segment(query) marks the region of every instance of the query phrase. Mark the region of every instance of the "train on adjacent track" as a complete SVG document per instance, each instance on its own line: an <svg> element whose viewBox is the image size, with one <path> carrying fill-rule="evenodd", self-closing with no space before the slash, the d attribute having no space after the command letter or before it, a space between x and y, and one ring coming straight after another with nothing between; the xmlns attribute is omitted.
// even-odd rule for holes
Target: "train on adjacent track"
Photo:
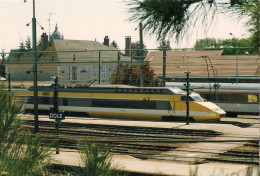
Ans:
<svg viewBox="0 0 260 176"><path fill-rule="evenodd" d="M167 121L184 120L186 116L186 92L178 88L154 87L141 87L119 86L93 86L89 87L62 87L58 88L58 104L59 110L68 113L74 112L79 113L84 113L91 117L114 118L134 119L151 120L163 120ZM190 92L189 97L189 113L190 121L219 121L221 117L225 116L226 112L212 102L205 102L198 93ZM51 86L38 86L38 103L39 111L49 111L53 106L53 102L54 88ZM15 91L15 96L21 99L25 97L24 106L25 109L33 109L34 107L33 88L29 88L22 91Z"/></svg>
<svg viewBox="0 0 260 176"><path fill-rule="evenodd" d="M228 83L199 83L191 82L190 85L190 89L198 94L205 99L216 104L224 110L226 111L226 115L230 117L236 117L240 114L253 115L259 115L259 100L260 88L259 84L253 83L240 83L236 84ZM177 87L182 89L186 89L183 82L168 82L165 87Z"/></svg>

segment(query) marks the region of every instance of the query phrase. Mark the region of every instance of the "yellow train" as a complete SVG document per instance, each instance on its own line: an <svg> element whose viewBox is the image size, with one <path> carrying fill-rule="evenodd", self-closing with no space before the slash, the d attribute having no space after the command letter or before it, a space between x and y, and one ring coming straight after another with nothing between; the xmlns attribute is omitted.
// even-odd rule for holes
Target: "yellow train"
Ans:
<svg viewBox="0 0 260 176"><path fill-rule="evenodd" d="M135 119L148 120L184 120L186 116L186 92L178 88L135 87L123 86L93 86L95 87L76 88L58 88L58 101L59 111L70 112L76 112L85 113L90 117L113 118ZM190 121L219 121L221 117L225 116L225 111L220 108L212 102L207 102L202 99L198 93L191 92L189 96L189 102L190 106L189 111L190 117ZM38 86L38 102L39 110L49 111L52 106L53 108L53 96L54 88L50 86ZM25 109L33 109L34 105L33 88L28 88L30 89L15 92L16 97L26 97L24 105Z"/></svg>

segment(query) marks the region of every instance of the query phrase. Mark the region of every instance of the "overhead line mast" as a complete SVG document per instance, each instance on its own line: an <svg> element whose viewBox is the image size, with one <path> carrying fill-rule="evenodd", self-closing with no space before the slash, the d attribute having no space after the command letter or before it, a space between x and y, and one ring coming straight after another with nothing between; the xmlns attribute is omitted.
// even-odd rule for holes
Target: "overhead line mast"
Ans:
<svg viewBox="0 0 260 176"><path fill-rule="evenodd" d="M55 13L49 13L49 18L47 19L49 23L49 37L51 34L50 30L51 24L51 15Z"/></svg>

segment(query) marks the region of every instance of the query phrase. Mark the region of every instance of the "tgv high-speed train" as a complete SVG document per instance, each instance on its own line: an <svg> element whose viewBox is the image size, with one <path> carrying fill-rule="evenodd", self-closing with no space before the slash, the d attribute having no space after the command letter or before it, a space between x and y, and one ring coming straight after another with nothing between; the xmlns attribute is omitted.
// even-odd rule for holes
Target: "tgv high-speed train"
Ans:
<svg viewBox="0 0 260 176"><path fill-rule="evenodd" d="M113 86L96 86L98 87L70 88L58 88L58 101L59 111L70 112L78 112L85 113L92 117L113 118L142 119L143 120L183 120L186 116L186 92L178 88L165 88L143 87ZM190 120L199 121L219 121L222 116L225 116L225 112L215 104L210 102L205 102L198 93L191 92L189 96L189 107ZM53 96L54 88L49 86L38 86L38 102L39 110L44 110L48 111L53 105ZM33 89L29 88L28 90L20 91L15 92L16 96L26 97L26 101L23 106L27 109L33 109Z"/></svg>
<svg viewBox="0 0 260 176"><path fill-rule="evenodd" d="M209 101L213 102L227 112L227 116L235 117L240 114L257 115L259 114L259 100L260 88L260 84L252 83L240 83L236 84L226 83L220 83L215 86L211 83L190 83L190 88L195 92L199 93L201 96ZM184 83L179 83L169 82L165 84L168 87L177 87L183 89L185 89Z"/></svg>

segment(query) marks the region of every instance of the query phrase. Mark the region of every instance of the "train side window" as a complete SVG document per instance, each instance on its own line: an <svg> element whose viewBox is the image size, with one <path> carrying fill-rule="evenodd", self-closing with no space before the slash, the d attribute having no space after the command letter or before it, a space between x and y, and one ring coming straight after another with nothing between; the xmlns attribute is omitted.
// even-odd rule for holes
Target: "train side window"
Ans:
<svg viewBox="0 0 260 176"><path fill-rule="evenodd" d="M26 97L26 99L25 103L28 104L33 104L34 103L34 99L33 98L35 97L31 96L27 96L29 97Z"/></svg>
<svg viewBox="0 0 260 176"><path fill-rule="evenodd" d="M172 110L172 107L169 101L156 101L156 109L159 110Z"/></svg>
<svg viewBox="0 0 260 176"><path fill-rule="evenodd" d="M245 102L243 103L248 102L248 95L246 94L227 94L227 101L230 102Z"/></svg>
<svg viewBox="0 0 260 176"><path fill-rule="evenodd" d="M258 96L256 95L248 95L248 102L251 103L255 103L259 102Z"/></svg>
<svg viewBox="0 0 260 176"><path fill-rule="evenodd" d="M46 105L50 104L49 97L42 97L42 104L48 104Z"/></svg>
<svg viewBox="0 0 260 176"><path fill-rule="evenodd" d="M68 106L68 98L63 98L63 106Z"/></svg>
<svg viewBox="0 0 260 176"><path fill-rule="evenodd" d="M207 93L201 93L201 95L200 93L201 97L209 101L219 101L217 102L227 101L227 94L217 93L216 94L212 93L211 94Z"/></svg>
<svg viewBox="0 0 260 176"><path fill-rule="evenodd" d="M181 101L186 101L186 96L181 96Z"/></svg>

